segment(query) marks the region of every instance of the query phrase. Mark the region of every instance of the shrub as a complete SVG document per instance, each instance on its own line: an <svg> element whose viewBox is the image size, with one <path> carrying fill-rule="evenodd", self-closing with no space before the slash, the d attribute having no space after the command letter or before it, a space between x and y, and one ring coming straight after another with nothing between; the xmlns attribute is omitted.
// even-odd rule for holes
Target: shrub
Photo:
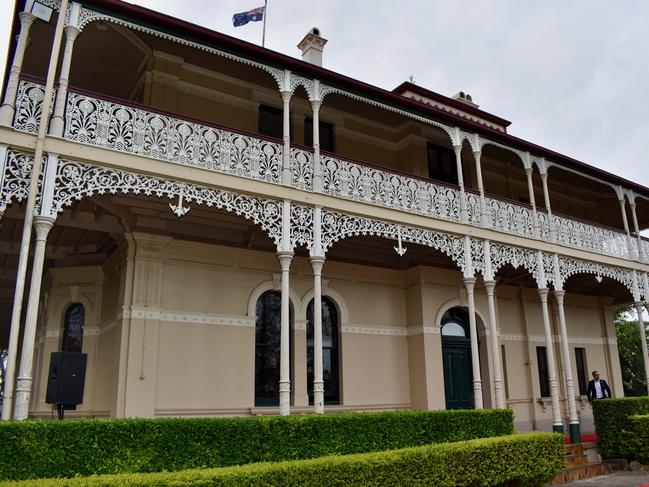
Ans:
<svg viewBox="0 0 649 487"><path fill-rule="evenodd" d="M629 430L630 436L629 441L635 455L634 459L644 464L649 464L649 414L641 415L631 416L629 419Z"/></svg>
<svg viewBox="0 0 649 487"><path fill-rule="evenodd" d="M621 398L593 401L592 405L596 431L600 438L600 446L604 458L620 458L635 459L635 454L629 431L630 425L630 417L639 414L649 414L649 397L634 397L632 398Z"/></svg>
<svg viewBox="0 0 649 487"><path fill-rule="evenodd" d="M197 468L210 468L261 462L306 459L329 455L341 455L401 448L450 441L456 441L511 434L513 430L513 413L509 410L479 411L417 411L382 413L349 413L282 417L104 420L0 422L0 480L51 477L67 477L114 473L173 471Z"/></svg>
<svg viewBox="0 0 649 487"><path fill-rule="evenodd" d="M536 433L422 446L398 450L274 463L263 463L226 468L143 474L128 474L69 479L44 479L21 482L12 485L28 487L71 486L207 486L270 485L277 486L320 485L429 485L438 487L462 485L514 485L527 486L540 485L552 479L564 464L565 452L563 435L554 433Z"/></svg>

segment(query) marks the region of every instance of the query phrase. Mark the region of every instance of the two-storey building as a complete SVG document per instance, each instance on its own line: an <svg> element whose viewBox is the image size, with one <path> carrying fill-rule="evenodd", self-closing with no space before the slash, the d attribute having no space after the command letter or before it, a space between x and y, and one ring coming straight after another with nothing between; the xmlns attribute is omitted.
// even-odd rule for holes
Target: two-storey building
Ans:
<svg viewBox="0 0 649 487"><path fill-rule="evenodd" d="M1 340L9 351L3 417L50 417L53 408L44 402L50 354L55 351L84 351L88 356L84 401L73 414L80 416L141 417L276 414L329 411L511 407L520 429L592 430L592 413L584 394L590 370L599 369L618 396L624 395L611 307L633 302L640 311L649 295L649 245L639 234L649 226L649 189L508 134L509 121L481 110L464 92L450 98L408 82L388 91L322 68L325 40L315 27L300 41L300 60L119 0L89 0L78 3L56 0L18 1L0 117L0 192Z"/></svg>

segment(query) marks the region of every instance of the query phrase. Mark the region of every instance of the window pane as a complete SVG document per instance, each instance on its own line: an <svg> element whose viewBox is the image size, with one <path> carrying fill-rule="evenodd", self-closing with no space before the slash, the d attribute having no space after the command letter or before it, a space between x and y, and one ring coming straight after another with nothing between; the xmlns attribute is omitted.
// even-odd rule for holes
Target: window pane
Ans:
<svg viewBox="0 0 649 487"><path fill-rule="evenodd" d="M63 335L61 351L76 352L82 352L84 327L85 323L85 307L80 303L72 303L65 312Z"/></svg>
<svg viewBox="0 0 649 487"><path fill-rule="evenodd" d="M466 331L464 327L458 323L454 322L449 322L444 324L442 328L442 335L449 336L466 337Z"/></svg>
<svg viewBox="0 0 649 487"><path fill-rule="evenodd" d="M577 373L579 389L579 395L587 395L586 353L585 348L575 348L575 352L577 369Z"/></svg>
<svg viewBox="0 0 649 487"><path fill-rule="evenodd" d="M334 125L321 121L319 123L319 135L320 149L324 151L333 152L335 151L334 142ZM312 118L305 118L304 127L304 145L311 147L313 146L313 122Z"/></svg>
<svg viewBox="0 0 649 487"><path fill-rule="evenodd" d="M539 374L540 392L542 397L550 397L550 392L548 370L547 356L546 347L537 347L537 361Z"/></svg>
<svg viewBox="0 0 649 487"><path fill-rule="evenodd" d="M261 105L259 108L259 133L263 135L280 139L283 137L283 110L265 105Z"/></svg>

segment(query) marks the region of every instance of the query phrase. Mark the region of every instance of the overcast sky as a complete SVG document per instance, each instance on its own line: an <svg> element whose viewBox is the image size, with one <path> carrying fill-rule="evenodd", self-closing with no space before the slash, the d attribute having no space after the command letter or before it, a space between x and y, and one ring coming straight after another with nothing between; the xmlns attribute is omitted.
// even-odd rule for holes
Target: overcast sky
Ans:
<svg viewBox="0 0 649 487"><path fill-rule="evenodd" d="M268 0L266 47L296 57L300 55L296 45L312 26L318 26L329 41L324 52L325 67L386 89L392 89L412 74L417 84L449 96L461 90L470 93L482 109L512 121L510 133L643 184L649 187L649 75L647 22L649 18L649 0L606 1L602 0L545 0L541 2L514 0L447 0L354 2L350 1L303 2L292 0ZM236 28L232 27L232 14L263 5L263 0L222 0L218 1L144 0L136 3L251 42L261 44L262 22ZM12 0L0 0L0 57L6 57Z"/></svg>

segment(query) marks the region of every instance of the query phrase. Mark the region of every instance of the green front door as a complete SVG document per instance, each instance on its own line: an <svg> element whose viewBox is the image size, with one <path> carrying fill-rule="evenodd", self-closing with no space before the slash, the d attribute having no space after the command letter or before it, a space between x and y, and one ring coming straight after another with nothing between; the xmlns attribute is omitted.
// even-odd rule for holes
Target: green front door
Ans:
<svg viewBox="0 0 649 487"><path fill-rule="evenodd" d="M446 409L473 409L471 358L470 343L457 343L461 340L443 340L442 348L443 352L444 384L445 388Z"/></svg>

